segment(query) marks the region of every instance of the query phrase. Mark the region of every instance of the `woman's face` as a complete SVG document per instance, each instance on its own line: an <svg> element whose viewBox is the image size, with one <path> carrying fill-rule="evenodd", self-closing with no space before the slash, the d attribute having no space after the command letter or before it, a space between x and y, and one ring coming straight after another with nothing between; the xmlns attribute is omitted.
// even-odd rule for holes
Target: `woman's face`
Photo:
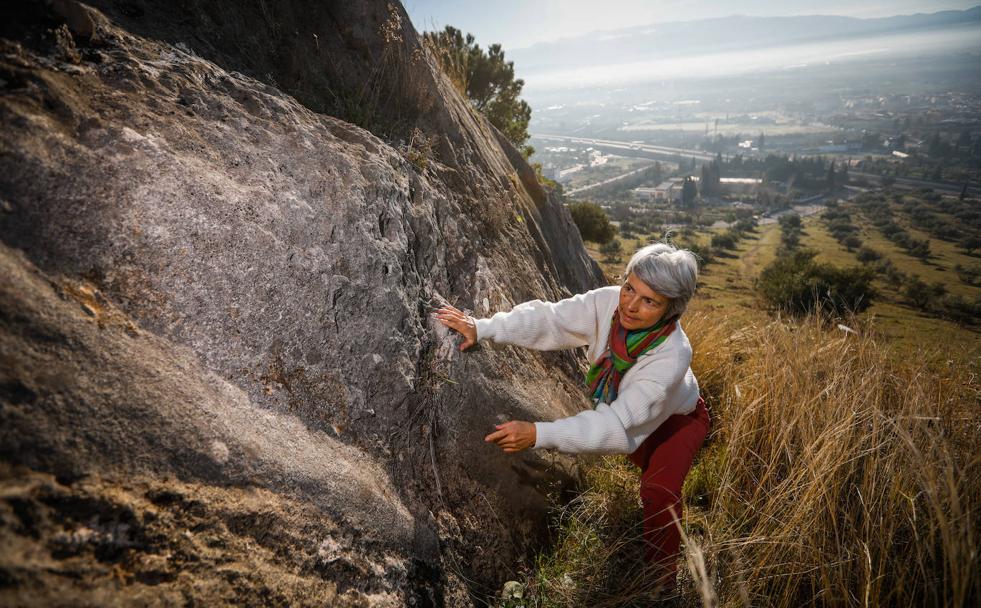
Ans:
<svg viewBox="0 0 981 608"><path fill-rule="evenodd" d="M654 291L632 273L630 273L621 287L619 299L619 309L621 326L629 330L641 329L655 325L665 313L670 302L668 298Z"/></svg>

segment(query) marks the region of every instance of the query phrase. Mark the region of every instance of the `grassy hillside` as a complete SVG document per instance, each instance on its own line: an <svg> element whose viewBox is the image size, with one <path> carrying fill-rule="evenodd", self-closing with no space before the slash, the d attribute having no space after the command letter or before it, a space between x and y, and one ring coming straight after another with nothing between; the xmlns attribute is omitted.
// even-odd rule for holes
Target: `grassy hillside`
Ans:
<svg viewBox="0 0 981 608"><path fill-rule="evenodd" d="M885 339L888 347L921 347L948 350L956 344L956 356L965 360L976 360L981 354L981 332L977 326L971 327L949 321L916 309L902 293L902 286L885 276L881 276L874 282L879 295L874 303L865 314L871 318L873 330ZM877 251L903 273L915 276L930 284L941 284L948 293L956 294L971 300L981 297L981 286L967 284L959 278L954 269L956 265L970 266L981 264L981 259L967 255L952 243L931 237L927 232L918 229L904 217L901 223L915 239L929 239L931 254L927 260L923 260L911 255L888 239L857 211L852 215L864 245ZM818 250L817 260L840 266L855 266L860 264L855 252L849 251L834 239L819 216L815 215L804 219L804 234L800 245ZM855 210L854 206L846 204L845 208Z"/></svg>
<svg viewBox="0 0 981 608"><path fill-rule="evenodd" d="M754 278L777 254L780 226L764 225L702 270L698 295L684 321L695 352L693 366L713 416L713 431L685 485L685 568L678 595L669 606L739 606L878 605L975 606L981 591L977 570L978 508L981 492L976 469L979 420L978 364L981 345L978 331L914 310L892 284L876 280L881 296L866 314L839 320L850 332L812 317L800 320L776 317L764 310L753 288ZM572 503L555 507L556 544L525 577L523 598L503 601L504 606L648 606L653 593L640 565L640 508L637 502L637 469L622 456L584 457L588 478L581 494ZM902 251L862 220L861 238L905 271L948 286L949 291L971 297L977 288L961 283L951 268L968 256L931 238L933 257L923 262ZM820 249L819 260L847 266L859 264L855 254L838 244L817 215L806 218L801 245ZM621 261L606 262L595 247L588 248L612 280L617 280L629 256L646 238L624 241ZM704 230L684 237L702 246L709 244L713 231Z"/></svg>

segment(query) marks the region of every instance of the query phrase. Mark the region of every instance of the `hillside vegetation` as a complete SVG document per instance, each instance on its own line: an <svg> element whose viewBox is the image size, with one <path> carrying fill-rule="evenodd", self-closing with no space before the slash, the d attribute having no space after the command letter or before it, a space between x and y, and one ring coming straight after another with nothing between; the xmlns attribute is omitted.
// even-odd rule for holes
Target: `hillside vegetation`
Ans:
<svg viewBox="0 0 981 608"><path fill-rule="evenodd" d="M685 485L685 572L672 606L971 606L977 603L981 589L977 573L978 483L978 332L968 323L958 323L912 306L901 285L877 272L877 301L861 316L793 318L765 311L753 281L778 254L782 231L777 223L758 226L728 248L716 250L702 270L699 292L683 324L696 353L692 364L714 419L711 435ZM555 508L556 546L528 576L523 600L509 600L513 606L646 606L654 596L640 565L641 508L637 502L637 470L621 455L591 459L585 490L570 505ZM861 213L852 213L857 235L905 272L944 282L950 292L970 298L978 287L963 284L952 266L971 262L971 256L930 238L933 256L924 261L883 243ZM819 249L818 261L841 267L861 266L856 251L836 241L820 214L803 218L800 245ZM596 248L590 249L611 280L617 280L631 252L650 238L622 239L622 256L605 256ZM695 230L675 238L704 251L723 230Z"/></svg>

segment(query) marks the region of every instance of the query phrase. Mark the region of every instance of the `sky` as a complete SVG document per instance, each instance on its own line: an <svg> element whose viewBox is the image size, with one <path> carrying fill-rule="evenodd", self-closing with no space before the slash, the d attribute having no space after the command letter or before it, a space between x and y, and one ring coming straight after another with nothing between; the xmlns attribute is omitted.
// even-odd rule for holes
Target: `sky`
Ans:
<svg viewBox="0 0 981 608"><path fill-rule="evenodd" d="M418 32L441 28L448 24L474 35L478 44L484 47L493 43L501 43L504 50L528 47L536 43L574 36L594 31L616 29L660 22L683 21L739 14L757 16L785 16L819 14L866 18L918 13L930 13L948 9L965 9L981 4L981 0L827 0L819 3L810 0L624 0L401 0Z"/></svg>

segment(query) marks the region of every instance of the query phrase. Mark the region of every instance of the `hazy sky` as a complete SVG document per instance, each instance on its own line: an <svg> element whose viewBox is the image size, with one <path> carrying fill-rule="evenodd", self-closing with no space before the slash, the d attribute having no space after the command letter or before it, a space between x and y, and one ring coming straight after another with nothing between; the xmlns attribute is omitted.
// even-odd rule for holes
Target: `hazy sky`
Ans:
<svg viewBox="0 0 981 608"><path fill-rule="evenodd" d="M507 50L529 46L537 42L578 35L597 30L615 29L659 22L690 20L736 14L762 16L818 14L863 17L877 17L917 13L930 13L948 9L964 9L981 4L981 0L829 0L819 3L806 0L651 0L403 0L403 4L418 31L438 29L448 24L473 34L481 47L498 41Z"/></svg>

